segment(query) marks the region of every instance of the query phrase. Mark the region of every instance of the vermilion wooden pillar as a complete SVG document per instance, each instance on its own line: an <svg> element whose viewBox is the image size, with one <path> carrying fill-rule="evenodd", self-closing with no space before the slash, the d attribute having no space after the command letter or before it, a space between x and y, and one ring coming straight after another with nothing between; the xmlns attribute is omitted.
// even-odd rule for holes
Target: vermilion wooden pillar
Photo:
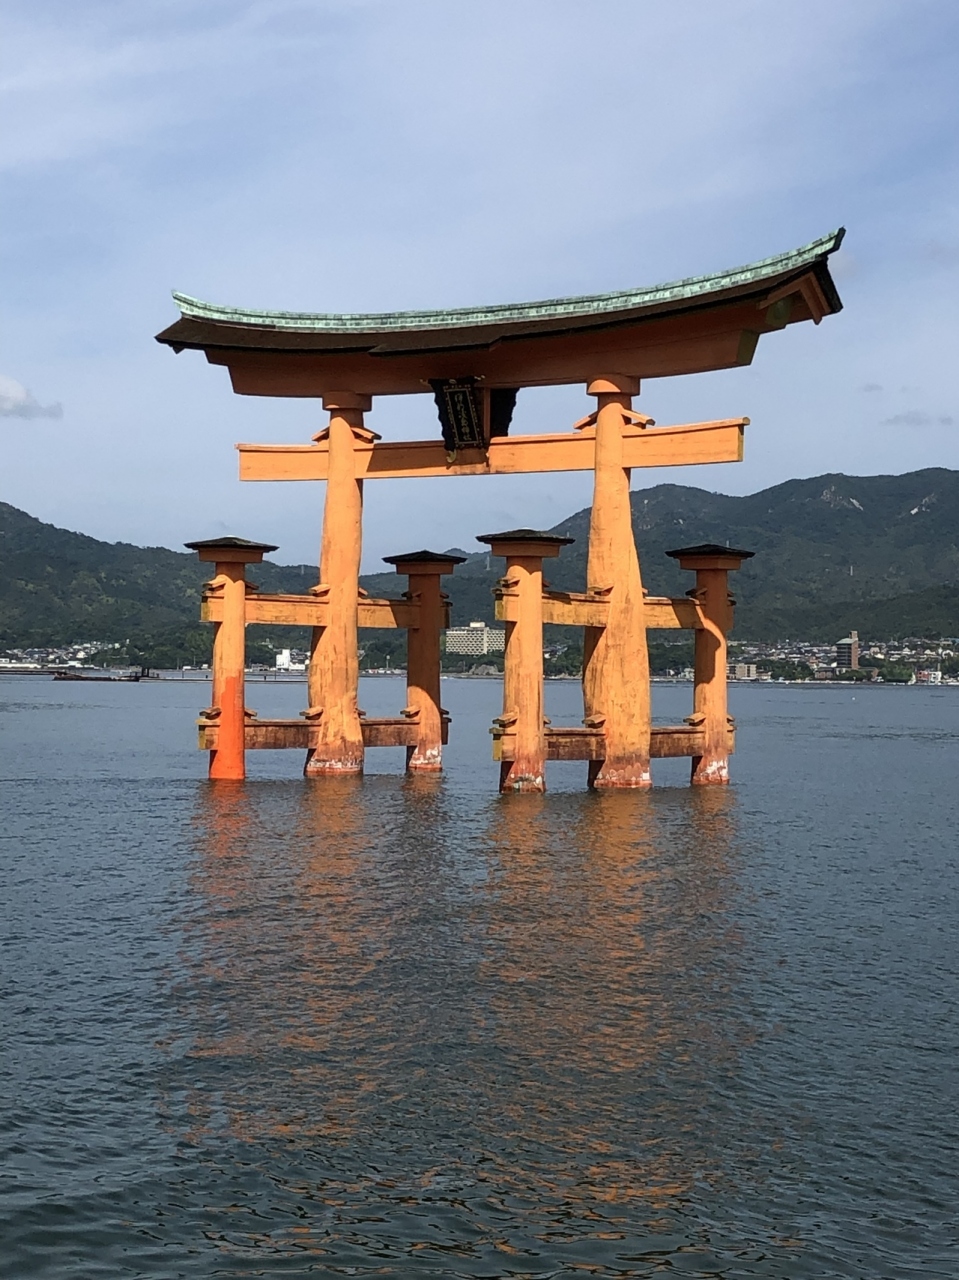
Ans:
<svg viewBox="0 0 959 1280"><path fill-rule="evenodd" d="M407 748L406 770L413 772L439 772L442 768L443 712L441 706L441 633L446 624L446 599L441 590L440 577L453 573L456 565L464 562L464 558L427 551L382 557L409 579L409 596L419 607L419 625L407 631L407 715L417 723L417 745Z"/></svg>
<svg viewBox="0 0 959 1280"><path fill-rule="evenodd" d="M702 545L669 551L668 555L678 560L681 568L696 571L696 587L689 593L700 605L705 626L695 631L694 686L694 710L689 722L702 727L705 737L704 755L692 758L691 781L692 785L726 785L729 781L728 752L728 733L730 725L727 691L727 637L733 625L733 601L728 589L728 571L740 569L743 559L751 558L754 553L713 544Z"/></svg>
<svg viewBox="0 0 959 1280"><path fill-rule="evenodd" d="M545 792L545 768L547 753L543 699L543 558L557 557L562 547L574 539L531 530L522 529L481 536L477 539L489 545L493 553L507 559L506 575L501 581L509 616L506 623L502 725L509 729L515 740L514 759L501 762L500 791Z"/></svg>
<svg viewBox="0 0 959 1280"><path fill-rule="evenodd" d="M371 397L350 392L325 393L322 404L331 413L328 427L315 438L328 440L329 462L320 563L320 582L313 592L328 601L328 623L313 630L308 678L309 719L317 724L317 744L308 754L304 772L308 776L352 774L363 771L364 749L357 702L359 670L357 643L357 617L362 535L362 481L356 478L354 443L378 438L363 427L363 413L371 407Z"/></svg>
<svg viewBox="0 0 959 1280"><path fill-rule="evenodd" d="M200 560L215 563L215 573L211 591L223 598L222 621L214 623L211 705L205 717L217 726L217 748L210 752L209 775L211 779L242 780L245 776L245 689L246 565L261 562L265 553L277 550L275 546L228 537L187 543L187 548L198 551Z"/></svg>
<svg viewBox="0 0 959 1280"><path fill-rule="evenodd" d="M589 764L589 785L602 788L650 787L650 731L651 719L649 667L640 566L632 531L629 495L630 471L623 464L623 429L627 421L649 421L631 413L631 396L639 391L639 379L619 374L593 378L586 390L597 397L594 494L591 515L587 575L589 590L604 593L610 603L605 628L586 627L584 641L584 723L605 730L606 759Z"/></svg>

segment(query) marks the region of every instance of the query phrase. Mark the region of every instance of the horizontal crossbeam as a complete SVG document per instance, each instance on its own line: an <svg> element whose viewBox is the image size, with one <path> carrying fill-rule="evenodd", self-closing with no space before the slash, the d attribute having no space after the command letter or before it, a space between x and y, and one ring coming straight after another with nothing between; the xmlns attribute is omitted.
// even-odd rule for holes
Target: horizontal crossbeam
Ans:
<svg viewBox="0 0 959 1280"><path fill-rule="evenodd" d="M315 627L327 625L329 603L320 596L251 592L246 599L246 621L248 625L282 625ZM604 597L593 594L546 590L543 595L543 621L556 625L605 627L608 604ZM361 597L358 603L358 626L370 629L412 629L419 627L419 603L415 600ZM645 604L647 629L701 629L703 625L700 605L688 598L646 597ZM202 622L215 623L223 621L223 599L215 590L203 597L200 616ZM495 602L496 621L515 621L515 599L506 591L500 591ZM448 606L444 626L449 626Z"/></svg>
<svg viewBox="0 0 959 1280"><path fill-rule="evenodd" d="M320 627L327 625L329 602L320 596L285 594L268 594L254 592L246 596L246 621L248 625L282 625ZM358 627L374 629L416 629L419 625L419 603L415 600L360 597L358 604ZM223 599L215 591L206 595L201 604L201 621L215 623L223 620ZM443 625L448 625L448 616Z"/></svg>
<svg viewBox="0 0 959 1280"><path fill-rule="evenodd" d="M355 475L361 479L510 474L564 471L593 470L595 459L595 428L579 431L526 436L492 438L487 453L479 449L463 450L449 457L442 441L354 442ZM742 461L744 432L748 417L702 423L652 428L629 428L623 432L623 465L628 468L702 464ZM312 445L276 445L238 444L241 481L293 481L324 480L328 478L329 442L323 439Z"/></svg>
<svg viewBox="0 0 959 1280"><path fill-rule="evenodd" d="M605 736L602 729L570 727L548 727L546 731L547 760L604 760L606 755ZM655 726L651 727L650 758L695 757L703 754L706 741L704 730L697 726ZM515 758L515 734L493 726L493 760L510 761ZM735 746L735 729L728 728L728 751L733 754Z"/></svg>
<svg viewBox="0 0 959 1280"><path fill-rule="evenodd" d="M580 593L543 590L543 622L557 625L605 627L609 602L602 595L591 593ZM703 623L700 606L690 598L646 597L644 602L646 629L702 629ZM518 599L508 588L496 590L495 615L496 621L513 622L518 620Z"/></svg>
<svg viewBox="0 0 959 1280"><path fill-rule="evenodd" d="M306 719L260 720L255 718L247 720L244 731L246 750L269 749L309 749L316 746L317 727ZM404 747L417 745L418 726L416 718L363 718L359 721L365 747ZM217 750L219 731L216 722L200 719L198 723L198 745L200 750ZM443 745L448 742L448 719L444 716L441 722Z"/></svg>

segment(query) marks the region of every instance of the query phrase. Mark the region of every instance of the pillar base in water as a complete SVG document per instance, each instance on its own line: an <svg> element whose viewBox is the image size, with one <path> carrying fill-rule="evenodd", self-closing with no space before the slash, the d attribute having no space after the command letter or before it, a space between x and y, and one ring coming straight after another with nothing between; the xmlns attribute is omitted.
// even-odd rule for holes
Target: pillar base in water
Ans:
<svg viewBox="0 0 959 1280"><path fill-rule="evenodd" d="M425 773L442 773L442 747L421 748L407 748L407 755L406 768L408 772Z"/></svg>
<svg viewBox="0 0 959 1280"><path fill-rule="evenodd" d="M354 753L345 751L339 755L327 754L321 757L315 752L308 756L304 768L304 777L332 777L355 776L363 773L364 761L362 753L358 756Z"/></svg>
<svg viewBox="0 0 959 1280"><path fill-rule="evenodd" d="M209 764L208 777L213 780L244 781L246 776L245 769L245 762L242 753L238 760L227 754L211 750Z"/></svg>
<svg viewBox="0 0 959 1280"><path fill-rule="evenodd" d="M647 789L653 786L649 765L638 762L628 762L612 763L608 761L590 761L588 773L588 785L594 789Z"/></svg>
<svg viewBox="0 0 959 1280"><path fill-rule="evenodd" d="M502 761L501 765L499 790L504 793L542 793L546 792L545 775L543 769L536 771L525 768L516 761Z"/></svg>
<svg viewBox="0 0 959 1280"><path fill-rule="evenodd" d="M729 775L728 757L723 756L718 758L696 757L692 758L691 785L698 786L721 786L728 785L730 780Z"/></svg>

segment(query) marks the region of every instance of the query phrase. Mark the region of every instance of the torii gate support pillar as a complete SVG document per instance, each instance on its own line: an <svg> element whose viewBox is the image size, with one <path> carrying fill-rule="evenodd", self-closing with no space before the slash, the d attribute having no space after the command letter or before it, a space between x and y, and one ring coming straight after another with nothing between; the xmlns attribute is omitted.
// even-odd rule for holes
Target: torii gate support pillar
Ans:
<svg viewBox="0 0 959 1280"><path fill-rule="evenodd" d="M206 722L217 726L217 747L209 752L209 778L225 780L243 780L245 776L245 728L247 716L245 705L245 643L247 583L245 569L247 564L261 562L265 553L277 550L275 546L232 537L185 543L189 549L197 551L201 561L212 562L215 567L210 592L222 598L222 620L215 624L213 643L211 706L202 716Z"/></svg>
<svg viewBox="0 0 959 1280"><path fill-rule="evenodd" d="M585 725L605 731L606 759L589 763L589 785L598 788L639 788L651 786L650 757L651 705L649 667L642 582L632 526L629 495L630 469L623 466L623 430L627 423L650 421L631 412L632 395L639 392L639 378L613 374L592 379L586 390L597 398L594 491L590 525L587 573L588 590L605 595L609 603L606 627L585 627L583 680Z"/></svg>
<svg viewBox="0 0 959 1280"><path fill-rule="evenodd" d="M464 558L423 551L401 555L383 557L386 562L394 565L398 573L409 576L408 596L418 607L418 624L407 631L407 705L403 713L415 723L417 732L416 745L407 747L406 767L409 772L434 773L442 771L442 750L445 713L441 706L441 633L447 624L447 599L441 589L440 576L452 574L456 565L464 562Z"/></svg>
<svg viewBox="0 0 959 1280"><path fill-rule="evenodd" d="M515 530L498 534L482 535L477 540L489 544L493 554L507 558L506 574L500 581L498 594L507 606L504 659L503 712L497 724L514 736L513 759L501 761L500 792L544 792L547 753L546 724L544 717L543 668L543 558L558 556L561 548L573 539L532 530Z"/></svg>
<svg viewBox="0 0 959 1280"><path fill-rule="evenodd" d="M691 785L727 785L729 781L729 731L733 723L728 713L727 668L727 637L732 628L734 601L729 591L727 572L740 569L743 559L751 557L753 553L709 544L667 552L678 561L681 568L696 571L696 587L688 593L699 603L704 626L695 632L694 665L694 709L688 723L701 728L705 739L703 754L692 758Z"/></svg>
<svg viewBox="0 0 959 1280"><path fill-rule="evenodd" d="M377 437L363 426L363 413L371 408L371 397L351 392L325 393L322 406L331 413L328 427L314 438L328 440L329 462L320 562L320 582L313 592L328 602L328 624L313 629L308 677L308 720L316 724L316 745L310 749L303 773L309 777L363 773L364 747L358 708L359 665L357 646L359 575L362 547L362 481L356 478L355 445L359 442L368 443Z"/></svg>

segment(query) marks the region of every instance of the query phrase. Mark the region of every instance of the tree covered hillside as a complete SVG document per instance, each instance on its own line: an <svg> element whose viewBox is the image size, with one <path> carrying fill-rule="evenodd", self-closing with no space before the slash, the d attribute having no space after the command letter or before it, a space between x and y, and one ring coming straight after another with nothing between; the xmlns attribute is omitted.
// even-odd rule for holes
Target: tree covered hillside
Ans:
<svg viewBox="0 0 959 1280"><path fill-rule="evenodd" d="M795 637L826 640L861 621L859 629L879 639L911 634L959 634L959 472L930 469L899 476L853 477L834 475L791 481L741 498L678 485L662 485L632 493L633 528L640 554L644 585L652 594L682 594L693 582L665 553L676 547L714 541L756 552L731 579L738 602L737 633L741 638L772 639ZM485 552L473 553L447 585L459 621L492 616L489 589L501 569ZM585 585L589 519L588 507L560 523L552 530L577 539L545 568L549 580L555 587L581 590ZM369 580L378 592L389 575Z"/></svg>
<svg viewBox="0 0 959 1280"><path fill-rule="evenodd" d="M675 547L713 540L757 553L732 580L738 601L737 636L746 639L829 639L853 627L874 640L906 635L959 635L959 472L930 468L900 476L853 477L830 475L788 482L741 498L679 485L662 485L632 493L633 523L647 589L654 594L682 594L692 583L664 553ZM210 572L191 553L104 542L47 524L0 502L0 647L59 644L81 639L128 640L139 653L161 642L169 647L189 631L191 653L206 644L208 632L196 623L201 585ZM491 588L503 569L495 557L468 548L469 558L445 584L453 603L453 623L492 617ZM577 540L546 568L551 584L581 590L585 584L589 513L585 508L554 528ZM315 567L264 564L254 569L253 577L265 591L303 591L317 580ZM394 595L404 581L391 571L364 577L363 584L371 594ZM289 644L289 631L266 636L257 628L256 640Z"/></svg>

